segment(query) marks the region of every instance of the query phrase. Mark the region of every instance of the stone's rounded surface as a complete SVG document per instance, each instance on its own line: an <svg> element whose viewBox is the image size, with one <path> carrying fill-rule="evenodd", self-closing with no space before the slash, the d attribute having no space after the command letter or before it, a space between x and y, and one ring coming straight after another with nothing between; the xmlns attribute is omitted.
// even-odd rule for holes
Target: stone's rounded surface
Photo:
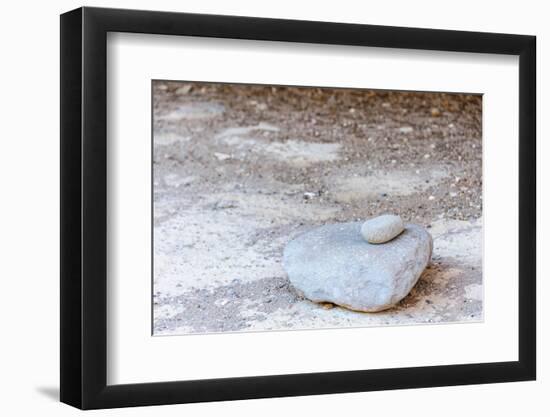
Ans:
<svg viewBox="0 0 550 417"><path fill-rule="evenodd" d="M283 257L283 266L292 285L305 297L315 302L329 302L354 310L365 312L375 312L387 309L396 304L410 292L430 260L432 249L432 237L421 225L407 224L404 231L396 238L384 245L370 244L361 237L361 222L346 223L325 225L314 229L299 236L286 245Z"/></svg>
<svg viewBox="0 0 550 417"><path fill-rule="evenodd" d="M393 239L401 233L403 232L404 228L403 222L399 215L383 215L372 218L364 222L361 228L361 233L363 237L367 242L376 244L385 243Z"/></svg>

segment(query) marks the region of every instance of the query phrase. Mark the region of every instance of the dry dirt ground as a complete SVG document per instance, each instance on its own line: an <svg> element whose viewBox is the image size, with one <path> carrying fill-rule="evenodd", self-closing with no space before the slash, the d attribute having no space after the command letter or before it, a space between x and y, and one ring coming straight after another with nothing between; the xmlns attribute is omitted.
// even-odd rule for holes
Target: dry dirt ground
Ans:
<svg viewBox="0 0 550 417"><path fill-rule="evenodd" d="M155 81L153 85L154 281L153 295L154 335L167 335L232 331L254 331L477 321L483 320L482 251L482 165L481 96L469 95L236 85ZM405 221L425 225L435 239L432 261L410 294L397 307L380 313L358 313L328 304L316 304L296 296L280 263L284 246L296 235L321 224L359 220L387 212L400 214Z"/></svg>

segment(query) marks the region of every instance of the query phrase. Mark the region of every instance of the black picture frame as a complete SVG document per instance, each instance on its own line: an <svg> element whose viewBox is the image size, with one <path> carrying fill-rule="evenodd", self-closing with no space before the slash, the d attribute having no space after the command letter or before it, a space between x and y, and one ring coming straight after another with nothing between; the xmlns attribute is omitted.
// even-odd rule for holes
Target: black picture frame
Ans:
<svg viewBox="0 0 550 417"><path fill-rule="evenodd" d="M82 409L89 409L275 397L534 380L536 376L536 74L536 38L532 36L288 20L83 7L61 15L61 307L60 311L61 327L61 401ZM108 32L121 32L329 44L515 55L519 57L519 320L519 361L437 366L299 374L120 385L107 385L107 180L106 41Z"/></svg>

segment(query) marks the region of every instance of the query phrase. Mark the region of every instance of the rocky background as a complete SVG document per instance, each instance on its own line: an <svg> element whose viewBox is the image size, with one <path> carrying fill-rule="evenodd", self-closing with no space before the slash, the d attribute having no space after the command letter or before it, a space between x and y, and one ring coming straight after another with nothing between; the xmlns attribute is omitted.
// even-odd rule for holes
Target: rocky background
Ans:
<svg viewBox="0 0 550 417"><path fill-rule="evenodd" d="M395 92L347 89L281 87L154 81L153 88L154 277L153 298L154 335L169 335L210 332L275 330L482 321L482 140L481 95ZM358 313L328 304L316 304L300 298L290 286L281 264L283 247L296 235L320 224L361 220L384 213L397 213L406 221L426 226L434 238L433 260L409 295L395 308L379 313Z"/></svg>

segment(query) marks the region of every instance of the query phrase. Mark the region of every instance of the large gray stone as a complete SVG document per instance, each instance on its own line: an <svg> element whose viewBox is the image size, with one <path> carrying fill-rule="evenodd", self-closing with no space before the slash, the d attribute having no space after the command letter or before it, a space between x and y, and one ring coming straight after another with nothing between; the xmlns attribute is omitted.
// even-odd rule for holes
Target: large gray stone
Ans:
<svg viewBox="0 0 550 417"><path fill-rule="evenodd" d="M283 265L293 286L308 299L317 302L330 302L354 310L366 312L374 312L387 309L396 304L410 292L430 260L432 249L432 238L424 227L406 223L404 232L386 244L371 244L364 240L361 234L361 222L353 222L320 226L299 236L287 244L284 251Z"/></svg>

